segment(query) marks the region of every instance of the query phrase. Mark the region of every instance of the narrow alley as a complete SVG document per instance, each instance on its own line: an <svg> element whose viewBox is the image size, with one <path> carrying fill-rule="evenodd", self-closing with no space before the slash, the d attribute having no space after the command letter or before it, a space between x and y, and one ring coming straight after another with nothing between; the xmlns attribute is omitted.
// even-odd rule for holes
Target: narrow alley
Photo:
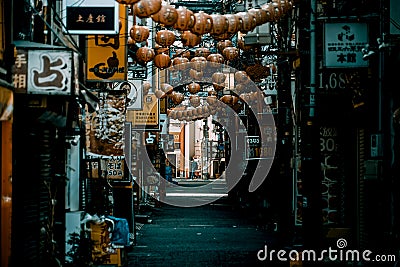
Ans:
<svg viewBox="0 0 400 267"><path fill-rule="evenodd" d="M257 227L255 217L250 214L245 214L233 208L228 198L224 197L215 202L203 206L188 208L169 206L164 206L160 208L152 208L151 223L144 224L137 234L137 242L128 254L129 266L263 266L261 261L257 260L257 252L264 248L265 244L272 245L276 242L273 233Z"/></svg>

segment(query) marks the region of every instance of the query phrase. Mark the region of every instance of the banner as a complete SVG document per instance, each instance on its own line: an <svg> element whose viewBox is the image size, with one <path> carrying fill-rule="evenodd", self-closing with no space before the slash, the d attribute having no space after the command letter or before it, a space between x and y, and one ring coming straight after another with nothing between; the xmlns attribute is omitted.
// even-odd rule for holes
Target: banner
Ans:
<svg viewBox="0 0 400 267"><path fill-rule="evenodd" d="M127 74L127 29L127 6L121 5L119 9L120 15L120 27L119 34L113 35L87 35L87 49L86 80L91 81L125 81Z"/></svg>

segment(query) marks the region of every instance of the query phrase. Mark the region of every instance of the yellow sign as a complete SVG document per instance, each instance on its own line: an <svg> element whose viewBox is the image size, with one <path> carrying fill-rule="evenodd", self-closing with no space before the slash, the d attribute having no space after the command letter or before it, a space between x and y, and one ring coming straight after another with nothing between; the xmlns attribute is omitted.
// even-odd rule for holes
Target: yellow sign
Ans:
<svg viewBox="0 0 400 267"><path fill-rule="evenodd" d="M127 72L127 37L127 7L121 4L119 9L120 25L120 29L119 34L113 35L87 35L87 56L86 75L86 79L90 81L102 81L106 80L111 81L122 81L126 80Z"/></svg>
<svg viewBox="0 0 400 267"><path fill-rule="evenodd" d="M144 96L143 102L143 109L138 111L134 110L127 110L127 120L132 122L133 128L152 128L150 129L158 128L159 124L159 111L160 113L159 105L159 101L157 97L153 94L148 94Z"/></svg>

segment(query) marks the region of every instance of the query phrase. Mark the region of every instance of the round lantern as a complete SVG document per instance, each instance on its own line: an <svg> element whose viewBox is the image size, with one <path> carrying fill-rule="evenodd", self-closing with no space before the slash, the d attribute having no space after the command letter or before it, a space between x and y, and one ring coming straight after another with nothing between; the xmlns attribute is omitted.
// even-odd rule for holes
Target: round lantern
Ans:
<svg viewBox="0 0 400 267"><path fill-rule="evenodd" d="M246 72L244 71L236 71L234 75L234 78L237 84L244 84L251 80L250 79Z"/></svg>
<svg viewBox="0 0 400 267"><path fill-rule="evenodd" d="M239 52L237 48L235 47L226 47L223 51L223 55L225 59L230 61L238 57L239 56Z"/></svg>
<svg viewBox="0 0 400 267"><path fill-rule="evenodd" d="M141 0L116 0L118 3L123 4L129 5L134 4L140 1Z"/></svg>
<svg viewBox="0 0 400 267"><path fill-rule="evenodd" d="M202 71L198 71L194 69L190 69L189 73L190 77L194 79L195 80L201 80L203 78L204 72Z"/></svg>
<svg viewBox="0 0 400 267"><path fill-rule="evenodd" d="M196 70L197 71L202 71L206 67L207 61L205 57L194 57L190 60L192 68Z"/></svg>
<svg viewBox="0 0 400 267"><path fill-rule="evenodd" d="M184 31L181 36L182 42L182 43L184 46L193 47L201 43L201 38L200 36L189 31Z"/></svg>
<svg viewBox="0 0 400 267"><path fill-rule="evenodd" d="M156 67L160 69L164 69L170 67L171 63L171 58L167 55L163 53L156 55L153 60Z"/></svg>
<svg viewBox="0 0 400 267"><path fill-rule="evenodd" d="M225 16L227 19L227 27L226 32L230 34L235 34L239 31L239 27L240 23L239 17L233 14L226 14L222 16Z"/></svg>
<svg viewBox="0 0 400 267"><path fill-rule="evenodd" d="M134 4L133 7L133 12L137 17L142 18L147 18L154 14L155 14L160 11L162 4L162 0L147 0L145 1L140 1Z"/></svg>
<svg viewBox="0 0 400 267"><path fill-rule="evenodd" d="M172 64L174 68L174 69L182 71L188 68L190 64L187 63L189 63L189 59L185 57L176 57L172 59Z"/></svg>
<svg viewBox="0 0 400 267"><path fill-rule="evenodd" d="M186 31L192 28L195 22L195 20L194 13L190 10L185 7L181 6L177 9L176 10L178 15L175 24L172 26L176 29L182 31Z"/></svg>
<svg viewBox="0 0 400 267"><path fill-rule="evenodd" d="M200 47L195 50L195 57L202 57L207 58L211 53L209 49L204 47Z"/></svg>
<svg viewBox="0 0 400 267"><path fill-rule="evenodd" d="M218 91L222 91L225 87L225 83L213 83L213 86L214 90L218 92Z"/></svg>
<svg viewBox="0 0 400 267"><path fill-rule="evenodd" d="M218 51L222 53L223 51L226 47L230 47L234 45L233 44L231 40L222 40L224 41L219 41L217 44L217 49L220 50Z"/></svg>
<svg viewBox="0 0 400 267"><path fill-rule="evenodd" d="M181 57L190 58L191 54L190 56L190 51L186 49L178 49L174 52L176 53L172 56L174 57Z"/></svg>
<svg viewBox="0 0 400 267"><path fill-rule="evenodd" d="M202 11L200 11L194 14L195 18L195 22L193 26L190 30L193 33L199 35L201 35L212 32L211 31L213 26L212 16Z"/></svg>
<svg viewBox="0 0 400 267"><path fill-rule="evenodd" d="M217 97L214 95L210 95L208 96L207 96L206 100L209 105L213 105L217 103L218 101Z"/></svg>
<svg viewBox="0 0 400 267"><path fill-rule="evenodd" d="M189 84L188 85L188 89L189 93L194 94L198 93L201 89L201 88L200 84L193 82Z"/></svg>
<svg viewBox="0 0 400 267"><path fill-rule="evenodd" d="M251 50L252 46L248 45L245 45L244 39L243 37L239 37L237 43L239 48L244 51L248 51Z"/></svg>
<svg viewBox="0 0 400 267"><path fill-rule="evenodd" d="M207 58L207 62L208 61L210 62L210 66L213 67L219 67L221 63L222 64L224 63L224 59L222 55L217 53L212 53L214 54L210 54Z"/></svg>
<svg viewBox="0 0 400 267"><path fill-rule="evenodd" d="M256 9L257 8L253 8L247 11L254 16L256 21L256 26L261 25L267 22L268 18L268 15L266 11L260 8Z"/></svg>
<svg viewBox="0 0 400 267"><path fill-rule="evenodd" d="M163 53L168 54L169 54L169 47L163 47L158 44L155 44L154 49L156 55L159 54Z"/></svg>
<svg viewBox="0 0 400 267"><path fill-rule="evenodd" d="M215 83L219 84L224 83L226 79L226 75L224 73L220 72L216 72L212 74L212 82Z"/></svg>
<svg viewBox="0 0 400 267"><path fill-rule="evenodd" d="M146 41L149 37L149 28L145 26L137 25L133 25L130 30L129 35L130 33L130 36L134 42L141 42Z"/></svg>
<svg viewBox="0 0 400 267"><path fill-rule="evenodd" d="M190 96L189 100L192 106L194 107L198 107L200 104L200 97L196 95L191 95L193 96Z"/></svg>
<svg viewBox="0 0 400 267"><path fill-rule="evenodd" d="M166 4L162 4L160 11L152 15L152 20L161 24L165 26L173 26L177 20L178 18L178 13L175 8L171 5L167 3Z"/></svg>
<svg viewBox="0 0 400 267"><path fill-rule="evenodd" d="M245 33L246 33L253 30L257 25L256 24L256 19L253 14L252 14L248 12L240 12L236 14L239 18L241 22L240 27L240 32Z"/></svg>
<svg viewBox="0 0 400 267"><path fill-rule="evenodd" d="M232 104L233 99L232 95L225 95L221 97L220 100L221 101L224 103L229 105Z"/></svg>
<svg viewBox="0 0 400 267"><path fill-rule="evenodd" d="M168 95L172 93L173 89L174 89L173 86L167 83L163 83L161 84L159 89Z"/></svg>
<svg viewBox="0 0 400 267"><path fill-rule="evenodd" d="M210 33L212 35L221 35L225 33L227 29L228 25L228 20L225 16L218 14L213 14L211 15L212 19L212 29Z"/></svg>
<svg viewBox="0 0 400 267"><path fill-rule="evenodd" d="M168 46L172 45L175 41L175 35L172 31L168 30L161 30L157 32L155 39L156 43L162 46Z"/></svg>
<svg viewBox="0 0 400 267"><path fill-rule="evenodd" d="M173 91L170 96L174 104L177 104L175 105L182 103L184 99L184 95L181 93Z"/></svg>
<svg viewBox="0 0 400 267"><path fill-rule="evenodd" d="M163 98L165 98L167 96L164 92L160 90L156 90L155 92L155 96L160 99Z"/></svg>
<svg viewBox="0 0 400 267"><path fill-rule="evenodd" d="M136 56L137 60L144 63L148 63L150 61L154 59L155 53L153 49L148 47L140 47L136 52Z"/></svg>
<svg viewBox="0 0 400 267"><path fill-rule="evenodd" d="M143 95L147 95L151 87L151 83L147 81L144 81L142 84Z"/></svg>

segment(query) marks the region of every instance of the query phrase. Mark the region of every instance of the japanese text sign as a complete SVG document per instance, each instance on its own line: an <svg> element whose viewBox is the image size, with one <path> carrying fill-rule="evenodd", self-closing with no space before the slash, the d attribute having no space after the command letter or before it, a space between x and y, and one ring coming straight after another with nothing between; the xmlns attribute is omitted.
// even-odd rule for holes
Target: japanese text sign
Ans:
<svg viewBox="0 0 400 267"><path fill-rule="evenodd" d="M87 62L86 79L92 81L102 81L106 80L113 81L122 81L126 80L127 50L126 51L127 21L127 8L121 4L120 10L121 26L119 33L114 35L88 35L87 40Z"/></svg>
<svg viewBox="0 0 400 267"><path fill-rule="evenodd" d="M71 0L65 0L63 3L63 22L66 26L66 30L71 34L117 34L119 31L119 5L117 1L113 0L85 0L81 1Z"/></svg>
<svg viewBox="0 0 400 267"><path fill-rule="evenodd" d="M343 68L356 67L368 67L368 61L363 60L362 50L368 42L368 28L366 23L326 23L324 26L324 65L327 67L339 67Z"/></svg>
<svg viewBox="0 0 400 267"><path fill-rule="evenodd" d="M16 93L45 94L44 95L71 95L72 65L72 52L63 50L23 50L17 49L17 55L13 69L13 82Z"/></svg>

